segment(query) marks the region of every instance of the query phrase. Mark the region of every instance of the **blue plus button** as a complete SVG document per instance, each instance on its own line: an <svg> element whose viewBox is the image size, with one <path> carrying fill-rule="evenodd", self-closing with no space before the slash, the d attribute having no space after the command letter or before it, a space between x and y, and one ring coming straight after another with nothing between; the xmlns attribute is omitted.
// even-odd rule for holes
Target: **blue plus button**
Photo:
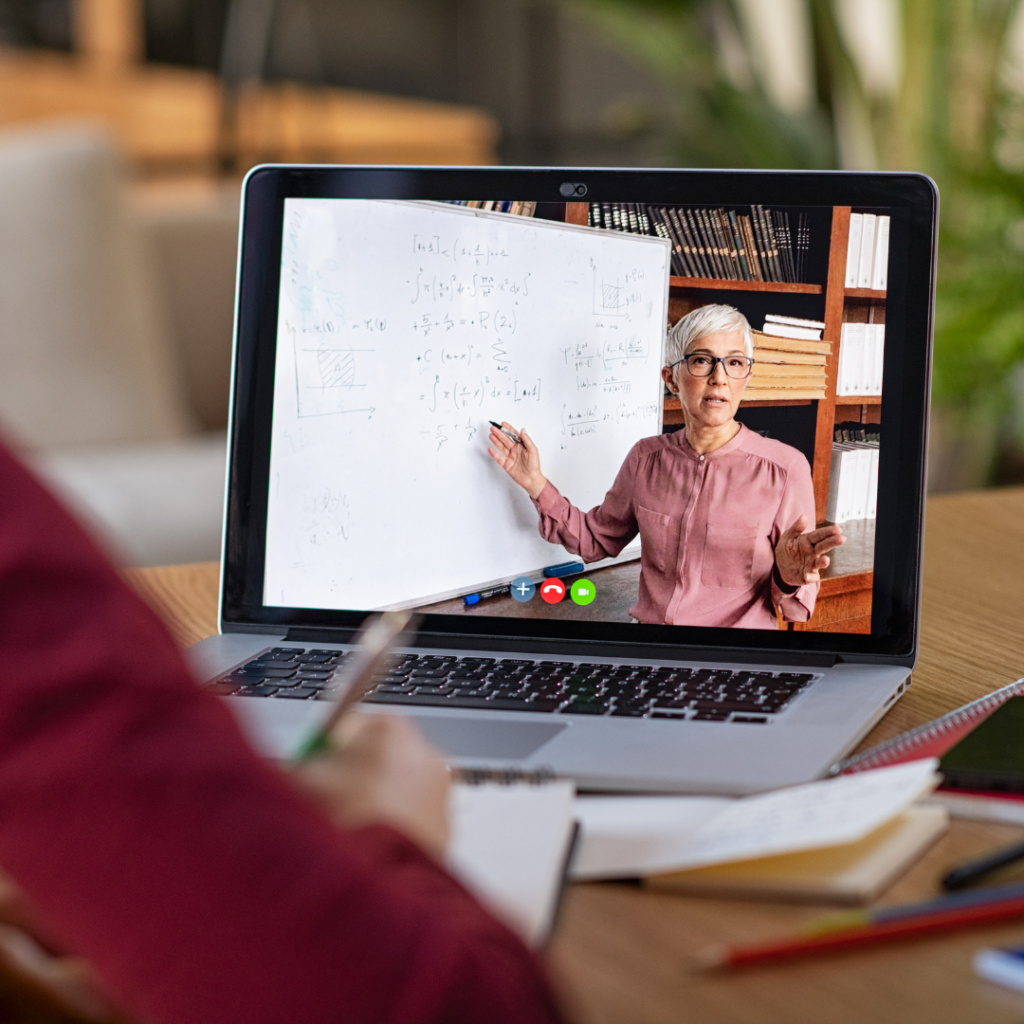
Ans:
<svg viewBox="0 0 1024 1024"><path fill-rule="evenodd" d="M536 584L528 577L523 576L513 579L511 586L511 595L516 601L524 603L530 600L534 595L536 591Z"/></svg>

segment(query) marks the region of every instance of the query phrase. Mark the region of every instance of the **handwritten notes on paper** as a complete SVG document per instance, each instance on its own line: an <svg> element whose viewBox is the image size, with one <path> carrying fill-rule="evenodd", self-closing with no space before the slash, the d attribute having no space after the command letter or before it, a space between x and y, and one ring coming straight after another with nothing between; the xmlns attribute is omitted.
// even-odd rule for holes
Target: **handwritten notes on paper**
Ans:
<svg viewBox="0 0 1024 1024"><path fill-rule="evenodd" d="M531 503L486 455L488 419L526 428L541 450L545 474L577 505L588 509L600 501L634 442L661 430L660 360L667 309L669 253L664 241L434 203L290 198L285 203L277 343L264 598L267 604L332 608L372 608L423 603L531 572L563 557L562 549L540 540Z"/></svg>

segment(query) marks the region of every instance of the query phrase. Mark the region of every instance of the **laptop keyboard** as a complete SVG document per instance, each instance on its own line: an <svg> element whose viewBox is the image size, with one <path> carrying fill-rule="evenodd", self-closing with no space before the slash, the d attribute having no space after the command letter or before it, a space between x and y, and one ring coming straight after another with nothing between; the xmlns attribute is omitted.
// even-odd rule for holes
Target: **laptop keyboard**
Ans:
<svg viewBox="0 0 1024 1024"><path fill-rule="evenodd" d="M434 655L398 654L391 657L364 701L382 704L578 715L736 722L763 724L788 705L815 677L806 673L668 667ZM277 647L263 653L209 684L218 694L291 699L329 699L333 677L351 654L343 651Z"/></svg>

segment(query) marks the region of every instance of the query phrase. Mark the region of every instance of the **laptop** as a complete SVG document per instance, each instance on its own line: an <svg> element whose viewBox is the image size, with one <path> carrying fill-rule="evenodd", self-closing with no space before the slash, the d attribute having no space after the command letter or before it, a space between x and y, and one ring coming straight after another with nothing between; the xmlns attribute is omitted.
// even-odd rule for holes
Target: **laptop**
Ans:
<svg viewBox="0 0 1024 1024"><path fill-rule="evenodd" d="M470 769L554 773L592 790L745 794L814 779L852 749L907 688L917 653L938 196L932 181L916 174L585 169L268 166L252 169L243 186L219 633L190 649L197 672L231 706L261 751L285 758L327 711L332 681L344 668L359 627L374 610L415 608L422 617L416 640L396 650L362 707L366 713L408 715L453 764ZM838 522L845 536L814 584L794 582L791 557L798 512L809 531Z"/></svg>

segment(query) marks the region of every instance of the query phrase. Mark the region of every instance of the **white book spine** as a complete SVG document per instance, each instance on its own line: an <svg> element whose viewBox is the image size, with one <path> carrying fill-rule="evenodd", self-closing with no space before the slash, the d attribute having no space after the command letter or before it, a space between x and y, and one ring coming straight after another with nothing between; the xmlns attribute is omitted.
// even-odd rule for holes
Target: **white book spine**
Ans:
<svg viewBox="0 0 1024 1024"><path fill-rule="evenodd" d="M873 214L864 214L860 252L857 288L871 288L877 216Z"/></svg>
<svg viewBox="0 0 1024 1024"><path fill-rule="evenodd" d="M856 453L847 444L842 447L839 475L840 479L837 506L837 522L845 522L853 518L852 511L854 502L853 491L855 485L856 467Z"/></svg>
<svg viewBox="0 0 1024 1024"><path fill-rule="evenodd" d="M870 447L871 462L870 483L868 495L868 505L866 518L872 519L876 519L878 477L879 457L880 450L877 444L872 443Z"/></svg>
<svg viewBox="0 0 1024 1024"><path fill-rule="evenodd" d="M854 505L852 519L867 519L870 493L871 461L871 450L865 445L859 443L856 447L857 465Z"/></svg>
<svg viewBox="0 0 1024 1024"><path fill-rule="evenodd" d="M866 395L874 395L873 385L875 374L875 360L876 354L875 347L876 325L868 323L864 325L865 340L863 350L861 389L859 393Z"/></svg>
<svg viewBox="0 0 1024 1024"><path fill-rule="evenodd" d="M828 500L826 514L826 519L833 524L842 521L838 518L839 510L839 500L841 481L841 471L843 450L839 445L833 444L831 457Z"/></svg>
<svg viewBox="0 0 1024 1024"><path fill-rule="evenodd" d="M886 291L887 287L888 249L890 219L889 215L881 215L877 217L871 289Z"/></svg>
<svg viewBox="0 0 1024 1024"><path fill-rule="evenodd" d="M846 394L847 379L848 349L848 332L849 324L844 322L841 326L840 344L838 358L836 393L837 396L842 396Z"/></svg>
<svg viewBox="0 0 1024 1024"><path fill-rule="evenodd" d="M876 324L875 343L876 347L874 392L873 393L880 396L882 394L884 361L885 329L885 324Z"/></svg>
<svg viewBox="0 0 1024 1024"><path fill-rule="evenodd" d="M863 214L851 214L850 218L845 287L850 288L856 288L859 274L860 253L863 222Z"/></svg>
<svg viewBox="0 0 1024 1024"><path fill-rule="evenodd" d="M843 384L842 390L837 389L837 395L854 396L862 393L864 352L865 323L845 323L840 342L840 362Z"/></svg>
<svg viewBox="0 0 1024 1024"><path fill-rule="evenodd" d="M799 340L818 341L822 340L822 329L806 328L766 321L763 326L762 333L771 336Z"/></svg>

